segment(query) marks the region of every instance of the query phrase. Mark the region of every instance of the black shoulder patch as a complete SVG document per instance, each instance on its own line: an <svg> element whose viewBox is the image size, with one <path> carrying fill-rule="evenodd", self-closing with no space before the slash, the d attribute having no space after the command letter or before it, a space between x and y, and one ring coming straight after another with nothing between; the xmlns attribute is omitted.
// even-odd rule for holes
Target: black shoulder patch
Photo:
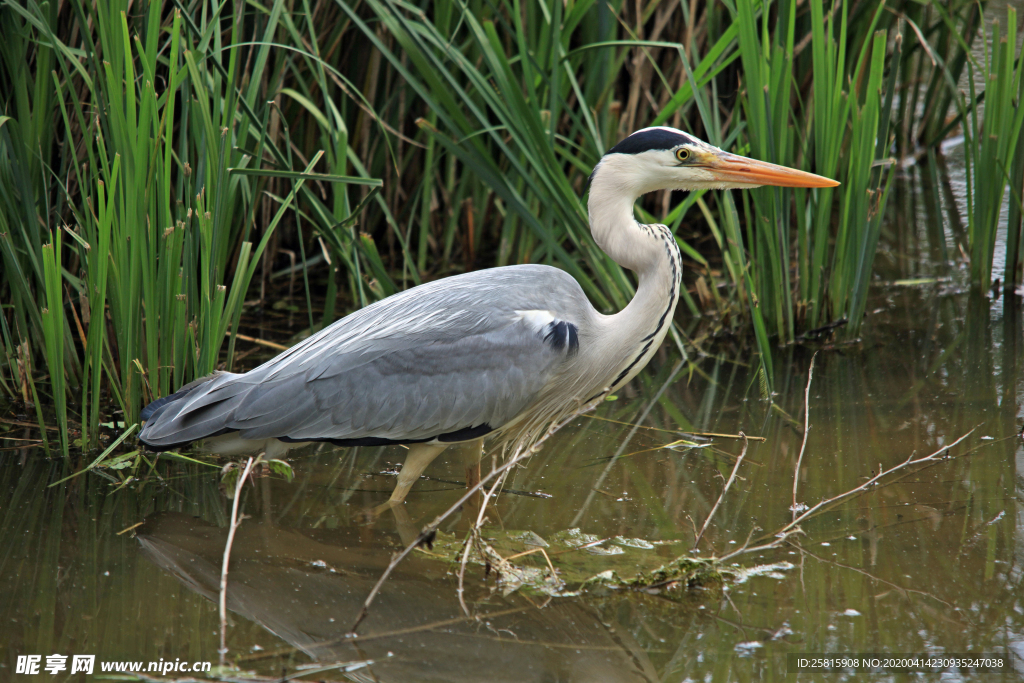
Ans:
<svg viewBox="0 0 1024 683"><path fill-rule="evenodd" d="M439 435L436 440L445 443L452 443L480 438L495 430L489 424L485 423L480 425L461 429L451 432Z"/></svg>
<svg viewBox="0 0 1024 683"><path fill-rule="evenodd" d="M578 329L576 325L563 321L557 320L550 323L547 327L547 332L544 337L544 341L548 343L557 351L567 351L568 356L574 356L578 351L579 346Z"/></svg>
<svg viewBox="0 0 1024 683"><path fill-rule="evenodd" d="M636 132L624 139L607 151L606 154L637 154L652 150L666 150L674 148L680 145L694 142L692 138L682 133L662 128L653 128Z"/></svg>
<svg viewBox="0 0 1024 683"><path fill-rule="evenodd" d="M432 442L436 440L442 443L453 443L471 440L485 436L495 430L489 424L484 423L480 425L460 429L433 437L418 439L392 439L379 437L335 438L294 438L286 436L276 437L281 441L289 443L326 442L339 447L403 445Z"/></svg>
<svg viewBox="0 0 1024 683"><path fill-rule="evenodd" d="M490 424L484 423L479 425L460 429L433 437L417 439L392 439L379 437L335 438L295 438L288 436L271 437L287 443L302 443L325 442L340 447L364 447L414 444L431 442L436 440L442 443L453 443L472 440L486 436L495 430ZM238 431L233 429L226 428L219 431L191 441L186 441L172 444L152 445L141 439L142 443L146 445L148 450L160 452L179 448L200 440L211 438Z"/></svg>

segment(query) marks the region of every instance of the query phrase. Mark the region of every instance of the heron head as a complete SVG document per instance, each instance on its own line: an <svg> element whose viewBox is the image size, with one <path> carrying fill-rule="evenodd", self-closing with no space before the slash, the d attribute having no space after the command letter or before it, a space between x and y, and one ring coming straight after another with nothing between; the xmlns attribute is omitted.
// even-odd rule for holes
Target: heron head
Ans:
<svg viewBox="0 0 1024 683"><path fill-rule="evenodd" d="M662 189L681 190L753 188L766 185L785 187L833 187L840 183L821 176L729 153L674 128L653 127L639 130L619 142L604 155L591 176L592 183L600 178L639 195Z"/></svg>

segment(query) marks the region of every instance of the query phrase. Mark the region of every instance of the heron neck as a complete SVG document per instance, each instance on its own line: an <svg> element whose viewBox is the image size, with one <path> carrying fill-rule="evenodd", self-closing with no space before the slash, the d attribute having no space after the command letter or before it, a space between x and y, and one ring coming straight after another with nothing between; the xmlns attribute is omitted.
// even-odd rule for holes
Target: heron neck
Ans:
<svg viewBox="0 0 1024 683"><path fill-rule="evenodd" d="M650 268L653 246L634 217L633 208L635 202L642 193L638 188L613 184L600 172L605 169L599 168L592 182L588 203L588 208L592 234L598 246L618 264L641 275Z"/></svg>
<svg viewBox="0 0 1024 683"><path fill-rule="evenodd" d="M678 272L673 273L672 262L679 261L678 251L673 238L668 234L670 244L666 244L666 229L660 226L650 226L641 224L634 219L633 207L636 200L651 189L615 183L600 172L605 169L599 168L592 182L588 204L590 222L592 234L598 246L618 264L637 273L639 279L638 296L648 287L654 287L665 298L669 287L678 285Z"/></svg>
<svg viewBox="0 0 1024 683"><path fill-rule="evenodd" d="M673 311L678 300L678 290L681 278L681 258L673 236L666 226L640 224L634 219L633 206L637 198L650 189L616 185L601 177L600 168L592 183L589 201L589 210L592 233L598 245L618 264L637 273L638 277L637 293L624 310L612 316L614 334L623 336L620 342L623 347L642 346L644 356L658 347L671 323Z"/></svg>

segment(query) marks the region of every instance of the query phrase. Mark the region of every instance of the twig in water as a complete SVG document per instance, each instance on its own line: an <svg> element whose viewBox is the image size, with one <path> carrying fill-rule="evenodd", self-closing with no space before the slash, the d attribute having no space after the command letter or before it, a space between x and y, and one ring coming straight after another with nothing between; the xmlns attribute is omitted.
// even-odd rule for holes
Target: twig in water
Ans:
<svg viewBox="0 0 1024 683"><path fill-rule="evenodd" d="M698 532L695 523L692 517L688 513L685 518L690 522L693 534L696 539Z"/></svg>
<svg viewBox="0 0 1024 683"><path fill-rule="evenodd" d="M546 561L554 584L558 581L558 576L548 553L540 547L514 554L505 559L495 549L484 541L481 534L482 524L472 526L466 542L458 574L458 592L460 599L460 603L467 617L472 616L466 605L462 600L464 592L464 577L470 550L476 545L477 551L489 566L493 564L495 570L498 574L508 576L514 574L515 568L511 563L513 559L538 552L542 554ZM531 603L528 597L524 596Z"/></svg>
<svg viewBox="0 0 1024 683"><path fill-rule="evenodd" d="M471 538L467 538L465 543L462 557L460 563L460 568L458 574L457 594L461 608L467 616L471 616L464 599L464 578L465 572L468 562L468 556L472 547ZM475 531L475 527L471 530L471 534Z"/></svg>
<svg viewBox="0 0 1024 683"><path fill-rule="evenodd" d="M741 439L748 440L752 440L762 442L766 442L769 440L765 437L755 436L749 436L742 433L736 434L709 432L681 432L682 434L694 436L705 437L725 438L737 440ZM678 430L673 430L678 432Z"/></svg>
<svg viewBox="0 0 1024 683"><path fill-rule="evenodd" d="M852 496L866 491L879 483L881 479L901 470L912 466L938 462L950 456L949 451L963 441L975 431L976 427L949 444L930 454L919 458L914 458L913 454L900 464L894 466L888 470L883 470L879 465L879 472L859 486L820 502L809 508L786 525L774 533L775 539L765 544L752 547L742 547L718 559L719 562L724 562L733 557L742 553L761 551L778 547L792 535L801 532L799 525L811 517Z"/></svg>
<svg viewBox="0 0 1024 683"><path fill-rule="evenodd" d="M557 574L548 554L543 547L538 547L512 555L505 559L510 561L519 557L539 552L543 555L553 576Z"/></svg>
<svg viewBox="0 0 1024 683"><path fill-rule="evenodd" d="M739 548L716 560L720 563L724 563L725 559L740 554L747 552L751 552L760 549L750 547L751 540L755 532L761 529L758 527L753 527L748 533L747 537L743 543ZM759 548L770 548L775 546L782 542L782 539L781 539Z"/></svg>
<svg viewBox="0 0 1024 683"><path fill-rule="evenodd" d="M797 500L797 493L800 469L807 442L809 430L809 395L813 374L814 363L817 355L816 351L811 360L808 373L808 378L805 390L805 416L803 438L802 443L795 468L793 480L793 494L791 510L793 515L793 519L795 519L800 509Z"/></svg>
<svg viewBox="0 0 1024 683"><path fill-rule="evenodd" d="M493 479L507 472L538 451L545 441L564 426L581 415L591 411L605 399L608 393L607 389L593 400L561 421L551 425L545 434L530 447L517 450L515 454L503 465L491 471L465 493L458 501L423 528L418 537L400 553L395 554L388 566L370 592L349 632L350 637L355 635L356 630L368 614L369 608L383 584L398 564L422 543L434 535L441 522L460 508ZM497 486L491 488L492 494Z"/></svg>
<svg viewBox="0 0 1024 683"><path fill-rule="evenodd" d="M662 428L645 425L637 425L633 423L601 416L593 415L587 419L607 422L631 427L636 426L640 429L651 431L702 437L716 437L740 440L742 437L737 434L710 432L684 431L677 429ZM767 437L751 436L747 436L748 439L758 441L767 441Z"/></svg>
<svg viewBox="0 0 1024 683"><path fill-rule="evenodd" d="M465 543L464 551L460 561L460 568L458 574L458 585L457 589L462 609L466 615L471 616L468 608L464 601L464 578L470 552L473 547L479 545L478 552L487 559L488 554L484 549L480 534L488 502L505 480L508 470L501 476L497 477L493 485L486 490L483 498L480 503L477 518L471 528ZM493 553L501 564L505 564L505 560L495 552ZM500 567L503 572L504 567Z"/></svg>
<svg viewBox="0 0 1024 683"><path fill-rule="evenodd" d="M912 455L905 461L887 470L883 470L879 464L879 473L872 477L859 486L831 498L821 501L798 516L792 522L781 529L779 533L783 533L792 529L822 508L828 506L853 495L867 490L877 483L884 477L907 467L940 460L948 456L949 451L964 440L977 429L975 428L960 437L950 444L926 456L914 459Z"/></svg>
<svg viewBox="0 0 1024 683"><path fill-rule="evenodd" d="M716 501L712 509L709 513L700 531L696 536L694 543L693 548L696 549L705 531L731 485L735 479L739 468L747 452L748 444L745 434L742 431L739 433L744 439L742 451L735 463L732 471L719 497Z"/></svg>
<svg viewBox="0 0 1024 683"><path fill-rule="evenodd" d="M499 571L508 574L512 568L510 561L515 558L536 552L541 552L547 561L553 581L557 581L557 574L546 551L540 547L513 555L508 558L504 558L493 548L482 540L481 532L488 503L505 480L508 473L507 469L485 493L480 505L477 517L470 531L460 563L460 568L458 574L458 586L457 590L462 608L466 615L470 617L470 613L463 599L464 593L464 578L470 551L473 546L478 546L477 551L488 562L494 561ZM586 408L552 428L535 446L539 445L562 426L590 408Z"/></svg>
<svg viewBox="0 0 1024 683"><path fill-rule="evenodd" d="M717 559L718 564L724 563L730 559L741 554L757 552L777 548L785 542L790 536L803 532L798 529L777 533L775 539L767 543L755 546L749 546L749 539L739 548Z"/></svg>
<svg viewBox="0 0 1024 683"><path fill-rule="evenodd" d="M251 456L247 461L246 465L236 484L229 529L225 546L222 564L219 599L220 635L219 662L221 667L225 665L226 645L227 611L226 607L227 581L231 548L236 530L241 522L238 513L242 487L252 470L255 461Z"/></svg>

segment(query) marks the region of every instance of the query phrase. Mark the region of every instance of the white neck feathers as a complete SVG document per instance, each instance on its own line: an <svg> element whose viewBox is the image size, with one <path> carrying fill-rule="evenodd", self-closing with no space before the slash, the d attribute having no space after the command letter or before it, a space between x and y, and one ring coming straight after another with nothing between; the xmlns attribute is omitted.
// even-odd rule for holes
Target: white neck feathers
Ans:
<svg viewBox="0 0 1024 683"><path fill-rule="evenodd" d="M647 188L630 181L636 175L629 172L629 157L614 154L605 157L596 169L591 183L588 206L592 234L599 247L609 255L616 263L637 273L643 278L645 273L656 266L662 251L657 240L639 226L634 217L633 208L635 202L640 196L657 188Z"/></svg>

